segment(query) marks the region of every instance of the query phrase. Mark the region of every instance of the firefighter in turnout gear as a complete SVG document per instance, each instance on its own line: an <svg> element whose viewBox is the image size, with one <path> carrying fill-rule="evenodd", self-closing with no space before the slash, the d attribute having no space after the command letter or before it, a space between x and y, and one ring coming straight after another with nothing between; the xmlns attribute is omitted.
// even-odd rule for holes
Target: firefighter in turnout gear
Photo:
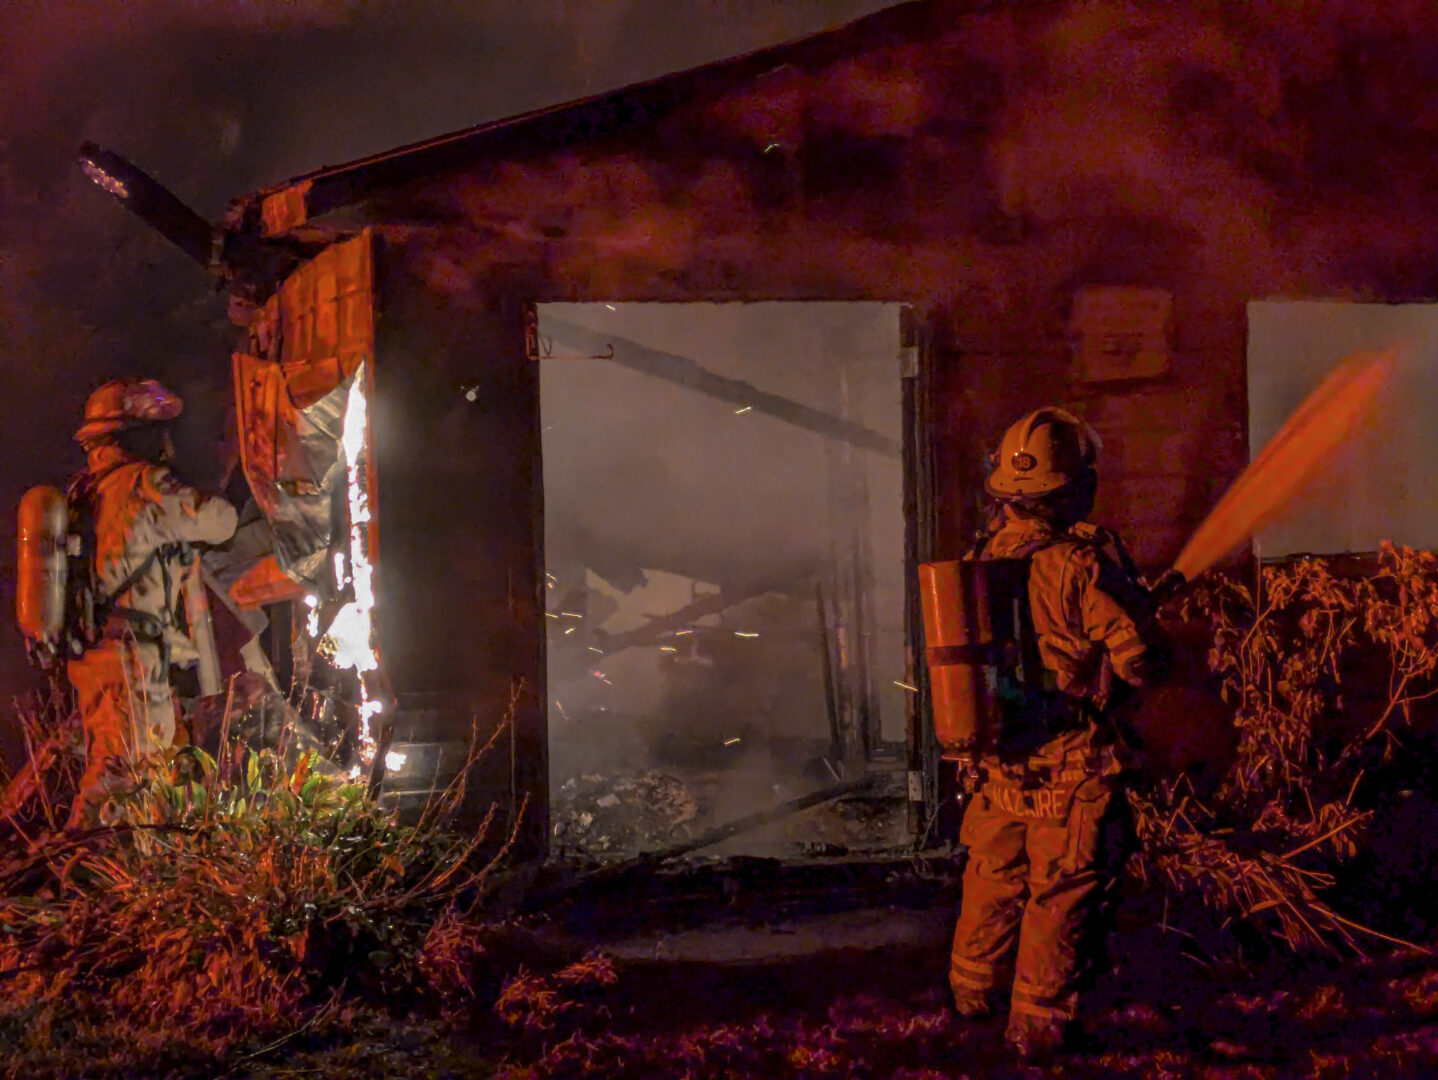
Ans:
<svg viewBox="0 0 1438 1080"><path fill-rule="evenodd" d="M85 422L75 436L85 450L88 465L71 483L70 506L90 523L97 640L68 665L68 677L76 692L85 735L86 765L67 827L88 828L100 823L100 811L111 794L133 784L133 763L170 746L176 719L169 678L169 664L193 664L196 651L176 624L178 561L191 544L218 544L232 536L237 518L234 508L222 498L206 495L178 480L165 464L173 453L166 424L182 412L182 399L154 380L125 379L107 383L92 394L86 405Z"/></svg>
<svg viewBox="0 0 1438 1080"><path fill-rule="evenodd" d="M962 883L962 903L951 951L950 983L960 1015L987 1017L1005 990L1010 1001L1006 1040L1025 1059L1042 1058L1060 1049L1077 1033L1077 1000L1121 854L1117 782L1122 769L1110 709L1127 686L1140 687L1154 677L1158 652L1147 595L1116 537L1083 521L1094 503L1097 439L1085 423L1063 409L1043 408L1023 418L1005 433L985 489L998 501L999 516L968 559L1027 559L1027 601L1040 664L1038 687L1004 711L1000 729L981 751L971 798L962 819L960 840L969 852Z"/></svg>

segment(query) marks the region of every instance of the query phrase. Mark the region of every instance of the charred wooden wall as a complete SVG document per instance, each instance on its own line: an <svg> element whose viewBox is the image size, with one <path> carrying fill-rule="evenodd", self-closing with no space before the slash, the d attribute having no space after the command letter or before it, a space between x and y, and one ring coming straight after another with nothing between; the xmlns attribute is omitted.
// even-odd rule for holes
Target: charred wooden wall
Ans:
<svg viewBox="0 0 1438 1080"><path fill-rule="evenodd" d="M377 334L372 430L379 529L377 632L383 664L400 700L396 740L439 744L438 780L447 781L471 744L491 744L468 778L467 818L481 821L500 792L493 841L515 828L530 851L542 846L547 832L547 742L544 722L542 496L539 468L538 367L525 355L523 305L517 296L488 291L477 305L447 303L426 290L409 288L392 273L380 277L382 319Z"/></svg>

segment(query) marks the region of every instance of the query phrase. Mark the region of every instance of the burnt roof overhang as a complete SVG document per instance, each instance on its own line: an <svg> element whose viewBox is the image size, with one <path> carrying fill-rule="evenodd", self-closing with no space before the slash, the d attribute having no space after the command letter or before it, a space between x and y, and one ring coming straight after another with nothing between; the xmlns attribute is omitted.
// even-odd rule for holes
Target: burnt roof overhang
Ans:
<svg viewBox="0 0 1438 1080"><path fill-rule="evenodd" d="M1000 5L999 0L911 0L840 27L761 50L578 100L502 119L305 174L236 199L229 218L232 228L275 238L315 218L362 201L377 192L478 162L560 149L592 141L618 131L655 122L679 106L721 94L783 68L818 69L877 46L905 44L934 37L960 15Z"/></svg>

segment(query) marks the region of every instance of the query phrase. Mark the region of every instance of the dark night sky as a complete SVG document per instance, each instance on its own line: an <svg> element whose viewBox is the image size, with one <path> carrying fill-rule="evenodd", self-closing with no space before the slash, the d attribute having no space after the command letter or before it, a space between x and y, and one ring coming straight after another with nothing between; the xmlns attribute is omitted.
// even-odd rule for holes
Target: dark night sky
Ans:
<svg viewBox="0 0 1438 1080"><path fill-rule="evenodd" d="M0 13L0 370L3 374L0 504L10 536L18 497L32 483L61 481L81 463L70 437L90 388L119 373L155 374L172 381L193 403L180 439L198 480L213 471L210 433L217 429L233 334L209 279L185 257L93 188L74 164L75 149L88 138L132 158L208 218L221 216L229 198L313 168L788 40L890 6L887 0L219 0L3 0ZM0 691L6 698L26 684L23 650L13 623L13 540L0 546Z"/></svg>

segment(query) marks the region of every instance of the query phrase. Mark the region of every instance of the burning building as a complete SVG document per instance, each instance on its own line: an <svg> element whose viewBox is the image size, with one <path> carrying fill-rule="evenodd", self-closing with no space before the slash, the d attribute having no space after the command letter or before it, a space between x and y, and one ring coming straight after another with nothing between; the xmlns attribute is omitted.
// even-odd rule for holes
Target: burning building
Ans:
<svg viewBox="0 0 1438 1080"><path fill-rule="evenodd" d="M272 538L272 553L230 590L270 615L277 667L292 672L318 646L358 678L360 711L394 757L390 788L403 801L454 769L473 733L496 742L467 778L474 813L498 800L533 852L550 844L552 795L630 762L629 788L590 792L598 802L661 790L671 809L648 843L677 838L732 757L762 743L763 783L743 787L743 808L874 773L920 830L940 797L914 594L917 563L962 551L976 524L984 455L1013 416L1049 401L1080 410L1106 440L1097 518L1129 535L1140 563L1165 566L1248 459L1249 303L1273 299L1412 300L1434 295L1432 109L1408 107L1432 60L1412 17L1358 21L1276 5L1234 10L920 0L802 41L330 167L237 199L222 228L181 245L226 272L243 338L234 365L245 475ZM767 424L722 447L713 424L725 419ZM741 506L701 515L683 500L699 489ZM680 465L679 434L699 440L710 458ZM747 692L757 679L783 687L761 701ZM1292 67L1290 41L1320 37ZM771 666L733 655L754 644ZM796 460L794 487L773 479Z"/></svg>

